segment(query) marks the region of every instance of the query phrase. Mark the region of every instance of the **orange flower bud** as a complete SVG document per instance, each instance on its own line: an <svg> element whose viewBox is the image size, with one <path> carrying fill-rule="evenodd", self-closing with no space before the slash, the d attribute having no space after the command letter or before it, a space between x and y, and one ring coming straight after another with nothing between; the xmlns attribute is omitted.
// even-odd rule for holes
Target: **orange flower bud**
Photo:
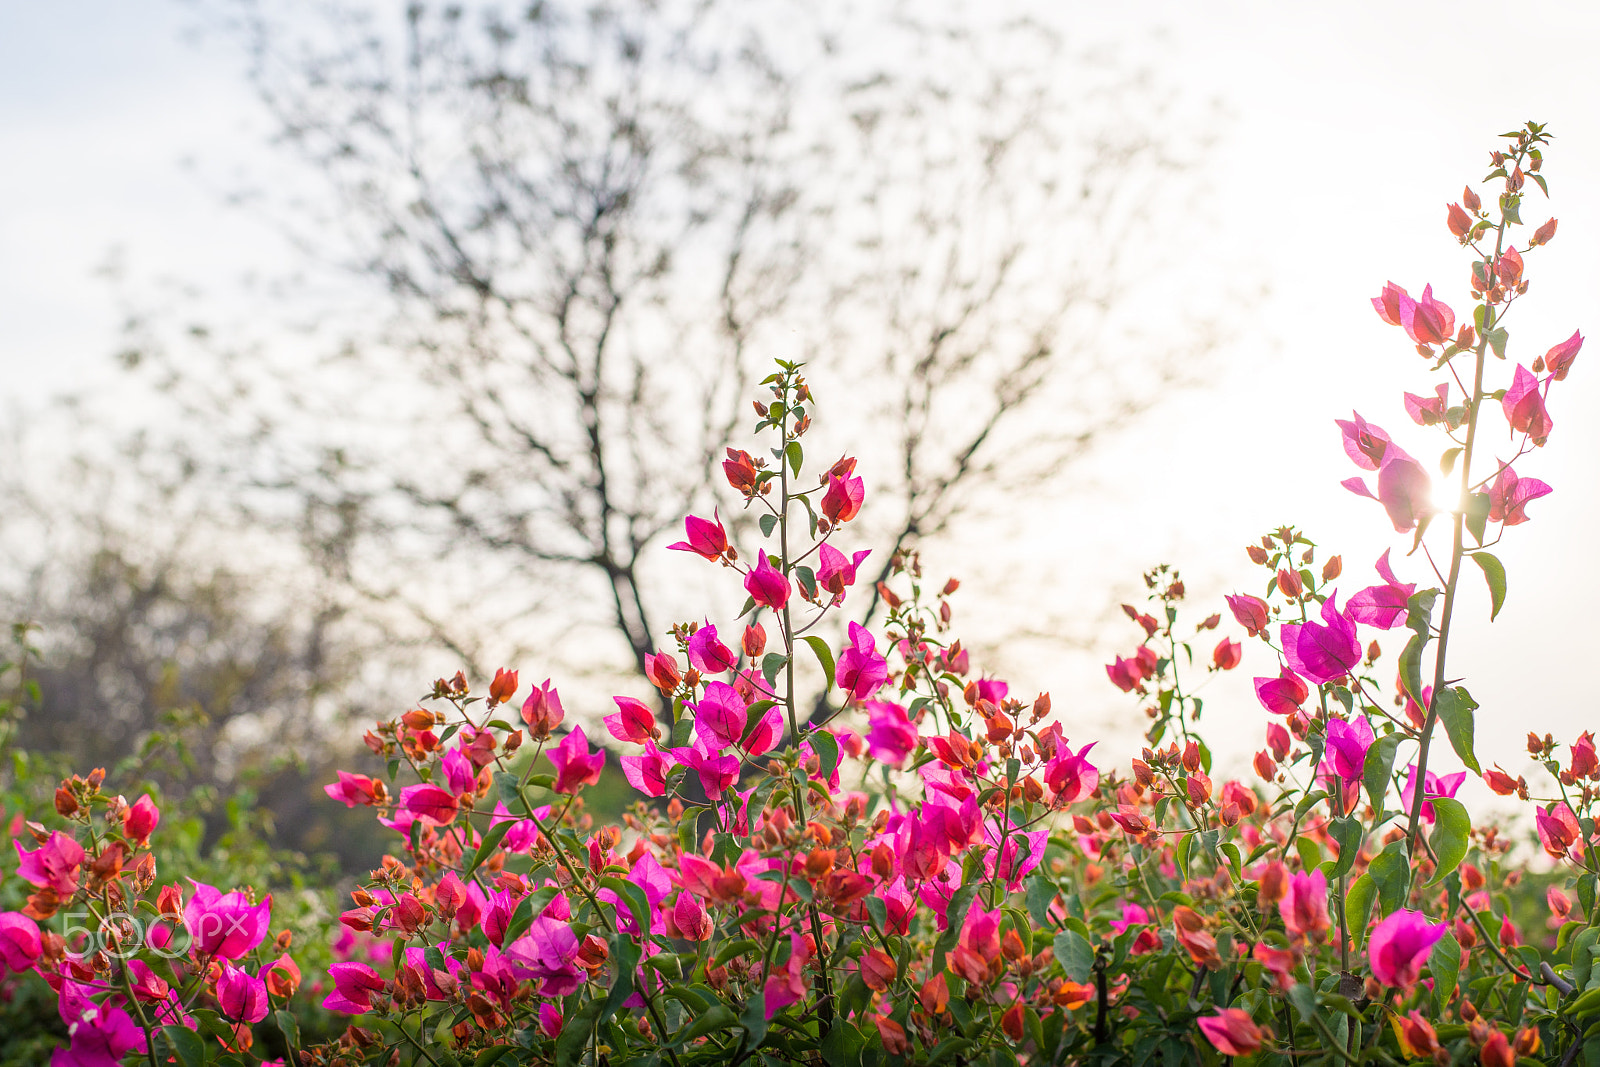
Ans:
<svg viewBox="0 0 1600 1067"><path fill-rule="evenodd" d="M945 1012L949 999L948 985L944 972L940 971L922 985L918 995L922 1007L931 1016L937 1016Z"/></svg>
<svg viewBox="0 0 1600 1067"><path fill-rule="evenodd" d="M1014 1042L1020 1043L1024 1037L1024 1005L1019 1002L1014 1004L1003 1013L1001 1022L1002 1028L1006 1035Z"/></svg>

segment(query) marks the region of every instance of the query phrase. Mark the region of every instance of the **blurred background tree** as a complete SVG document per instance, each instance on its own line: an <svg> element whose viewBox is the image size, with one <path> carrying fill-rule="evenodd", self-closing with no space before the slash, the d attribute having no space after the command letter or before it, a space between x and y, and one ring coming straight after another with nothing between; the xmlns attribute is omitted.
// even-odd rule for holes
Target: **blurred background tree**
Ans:
<svg viewBox="0 0 1600 1067"><path fill-rule="evenodd" d="M804 359L829 412L807 447L861 455L871 500L849 543L876 550L851 609L858 620L878 609L872 582L897 549L941 536L955 515L1045 487L1098 437L1197 375L1212 338L1201 316L1165 336L1144 332L1149 304L1172 299L1149 249L1192 227L1209 130L1146 65L1079 50L1042 22L952 5L661 2L434 5L267 5L219 0L201 16L236 47L274 127L285 169L238 196L281 228L303 259L243 323L223 321L184 291L163 302L131 294L116 419L79 405L80 454L15 465L4 531L23 544L6 593L10 617L41 622L43 703L23 724L20 741L92 764L135 752L159 729L183 728L187 757L171 769L172 788L251 789L299 847L343 840L315 785L348 750L348 723L390 714L456 665L483 679L502 663L588 685L596 702L632 674L704 591L661 551L687 512L713 507L724 444L738 442L755 384L774 356Z"/></svg>

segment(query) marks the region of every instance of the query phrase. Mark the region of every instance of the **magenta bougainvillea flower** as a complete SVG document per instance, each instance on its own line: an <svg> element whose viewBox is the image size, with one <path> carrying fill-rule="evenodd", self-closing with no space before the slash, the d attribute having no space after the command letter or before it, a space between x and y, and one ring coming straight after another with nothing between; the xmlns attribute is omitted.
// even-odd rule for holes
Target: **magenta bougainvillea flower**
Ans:
<svg viewBox="0 0 1600 1067"><path fill-rule="evenodd" d="M1064 741L1057 744L1055 755L1045 764L1044 783L1051 792L1053 804L1070 804L1083 800L1093 794L1099 783L1098 769L1085 758L1096 743L1085 745L1075 755Z"/></svg>
<svg viewBox="0 0 1600 1067"><path fill-rule="evenodd" d="M833 523L837 524L850 521L859 513L864 499L864 485L861 478L839 473L829 472L828 487L819 508Z"/></svg>
<svg viewBox="0 0 1600 1067"><path fill-rule="evenodd" d="M775 610L781 610L787 602L791 589L788 579L777 569L772 566L764 550L759 552L757 566L746 575L744 583L745 589L757 603Z"/></svg>
<svg viewBox="0 0 1600 1067"><path fill-rule="evenodd" d="M1408 415L1419 425L1428 426L1444 421L1448 407L1449 383L1437 385L1435 396L1431 398L1424 398L1407 392L1403 394L1404 405Z"/></svg>
<svg viewBox="0 0 1600 1067"><path fill-rule="evenodd" d="M1296 873L1290 877L1284 897L1279 902L1279 910L1287 931L1296 940L1321 941L1331 927L1328 911L1328 889L1325 875L1318 869L1309 874Z"/></svg>
<svg viewBox="0 0 1600 1067"><path fill-rule="evenodd" d="M1432 297L1431 284L1426 286L1420 299L1413 301L1401 290L1399 296L1400 325L1417 345L1445 344L1450 340L1454 331L1454 313L1448 306Z"/></svg>
<svg viewBox="0 0 1600 1067"><path fill-rule="evenodd" d="M52 1067L117 1067L129 1052L147 1053L148 1047L147 1034L124 1009L109 999L97 1005L90 997L91 987L63 979L59 993L58 1012L68 1031L70 1042L68 1049L57 1049L52 1056Z"/></svg>
<svg viewBox="0 0 1600 1067"><path fill-rule="evenodd" d="M1341 431L1343 447L1350 459L1360 468L1371 471L1380 469L1393 447L1392 441L1388 434L1380 428L1365 421L1358 413L1352 412L1352 420L1334 420Z"/></svg>
<svg viewBox="0 0 1600 1067"><path fill-rule="evenodd" d="M1431 825L1435 820L1436 815L1433 805L1427 802L1426 797L1442 797L1453 798L1466 778L1466 771L1440 776L1430 770L1425 773L1424 784L1424 802L1421 813L1421 818ZM1407 779L1400 797L1405 811L1410 811L1416 795L1416 765L1412 764L1409 769Z"/></svg>
<svg viewBox="0 0 1600 1067"><path fill-rule="evenodd" d="M1512 385L1506 392L1502 402L1504 414L1513 431L1527 434L1534 445L1543 446L1554 426L1545 405L1544 391L1548 391L1548 381L1542 391L1537 377L1519 364L1514 375Z"/></svg>
<svg viewBox="0 0 1600 1067"><path fill-rule="evenodd" d="M845 589L854 584L858 568L871 553L871 549L858 551L849 557L826 543L818 547L818 566L816 574L819 585L836 596L843 596Z"/></svg>
<svg viewBox="0 0 1600 1067"><path fill-rule="evenodd" d="M1536 810L1535 817L1536 828L1542 845L1547 853L1558 858L1564 858L1571 847L1581 839L1581 828L1576 816L1566 803L1552 803L1545 808Z"/></svg>
<svg viewBox="0 0 1600 1067"><path fill-rule="evenodd" d="M716 627L707 621L692 634L687 643L687 652L691 665L705 675L720 674L733 668L737 663L737 655L719 639Z"/></svg>
<svg viewBox="0 0 1600 1067"><path fill-rule="evenodd" d="M718 513L714 511L714 520L707 520L694 516L687 516L685 520L687 540L666 546L671 550L694 552L707 559L714 560L718 558L727 550L729 543Z"/></svg>
<svg viewBox="0 0 1600 1067"><path fill-rule="evenodd" d="M195 882L193 894L184 909L185 925L192 939L192 952L195 956L234 961L258 946L267 934L271 911L271 897L267 896L259 904L252 904L243 892L232 891L225 894L212 886Z"/></svg>
<svg viewBox="0 0 1600 1067"><path fill-rule="evenodd" d="M1552 493L1552 487L1538 479L1519 477L1510 466L1503 466L1489 490L1490 507L1489 519L1508 526L1521 524L1529 520L1524 508L1533 500Z"/></svg>
<svg viewBox="0 0 1600 1067"><path fill-rule="evenodd" d="M230 1020L250 1024L259 1022L266 1017L268 1009L268 998L266 986L261 979L228 964L216 984L216 995L222 1014Z"/></svg>
<svg viewBox="0 0 1600 1067"><path fill-rule="evenodd" d="M1309 697L1309 687L1291 670L1284 666L1277 678L1256 677L1252 680L1258 699L1265 709L1274 714L1290 715Z"/></svg>
<svg viewBox="0 0 1600 1067"><path fill-rule="evenodd" d="M888 681L887 661L875 650L875 641L870 631L857 623L851 622L848 627L848 642L837 660L835 671L835 681L848 697L858 700L867 700Z"/></svg>
<svg viewBox="0 0 1600 1067"><path fill-rule="evenodd" d="M1545 367L1555 382L1564 380L1583 343L1583 336L1576 330L1572 337L1548 350L1543 359Z"/></svg>
<svg viewBox="0 0 1600 1067"><path fill-rule="evenodd" d="M1405 289L1396 285L1391 281L1386 283L1384 288L1378 297L1372 298L1372 305L1385 323L1397 326L1401 325L1400 310L1400 300L1409 298Z"/></svg>
<svg viewBox="0 0 1600 1067"><path fill-rule="evenodd" d="M606 759L606 754L602 749L591 753L586 736L581 727L576 727L550 752L549 757L557 772L556 781L552 787L556 792L566 794L576 793L583 786L596 784Z"/></svg>
<svg viewBox="0 0 1600 1067"><path fill-rule="evenodd" d="M1270 619L1269 605L1263 599L1247 594L1225 596L1225 599L1236 621L1247 630L1248 636L1256 637L1264 630Z"/></svg>
<svg viewBox="0 0 1600 1067"><path fill-rule="evenodd" d="M19 912L0 913L0 961L9 972L18 973L31 969L43 950L39 928L33 919Z"/></svg>
<svg viewBox="0 0 1600 1067"><path fill-rule="evenodd" d="M1341 613L1337 606L1337 593L1323 603L1321 610L1322 623L1284 623L1280 628L1280 642L1290 668L1298 675L1318 685L1343 676L1361 660L1362 652L1354 622Z"/></svg>
<svg viewBox="0 0 1600 1067"><path fill-rule="evenodd" d="M1227 1056L1243 1056L1255 1052L1261 1045L1262 1033L1247 1011L1236 1008L1223 1008L1216 1015L1197 1018L1196 1023L1209 1042L1220 1052Z"/></svg>
<svg viewBox="0 0 1600 1067"><path fill-rule="evenodd" d="M664 795L666 786L666 776L674 764L670 756L658 749L653 741L646 740L643 756L625 755L618 758L627 781L646 796L659 797Z"/></svg>
<svg viewBox="0 0 1600 1067"><path fill-rule="evenodd" d="M1359 781L1363 776L1366 754L1374 740L1373 730L1365 717L1358 717L1350 721L1330 717L1326 730L1326 745L1323 769L1325 773L1331 773L1346 781Z"/></svg>
<svg viewBox="0 0 1600 1067"><path fill-rule="evenodd" d="M697 734L692 746L669 749L674 760L697 774L708 797L718 797L736 781L740 762L737 756L720 754L720 748L713 748L704 734Z"/></svg>
<svg viewBox="0 0 1600 1067"><path fill-rule="evenodd" d="M13 838L13 846L20 860L16 873L25 880L36 886L53 890L61 897L69 897L77 888L80 868L85 856L84 850L73 837L60 831L55 831L38 849L24 851L20 840Z"/></svg>
<svg viewBox="0 0 1600 1067"><path fill-rule="evenodd" d="M624 696L614 696L613 699L619 709L617 713L604 717L603 721L611 735L618 740L633 743L641 743L659 736L660 730L653 710L639 700Z"/></svg>
<svg viewBox="0 0 1600 1067"><path fill-rule="evenodd" d="M448 825L455 820L459 807L458 794L431 783L419 783L402 789L399 798L397 816L410 816L404 822L408 828L410 822L420 820L424 825L437 827Z"/></svg>
<svg viewBox="0 0 1600 1067"><path fill-rule="evenodd" d="M539 981L537 992L545 996L566 996L581 987L588 974L578 963L580 943L569 924L545 914L534 920L525 934L504 947L503 957L511 963L514 978Z"/></svg>
<svg viewBox="0 0 1600 1067"><path fill-rule="evenodd" d="M1447 923L1430 923L1421 912L1400 908L1390 914L1372 931L1368 951L1368 959L1373 976L1384 985L1408 990L1416 984L1422 967L1433 947L1449 929Z"/></svg>
<svg viewBox="0 0 1600 1067"><path fill-rule="evenodd" d="M1389 630L1405 623L1407 615L1407 601L1415 591L1415 584L1400 583L1394 574L1389 561L1390 550L1386 550L1376 563L1376 569L1385 584L1365 588L1350 596L1346 606L1346 615L1354 622Z"/></svg>
<svg viewBox="0 0 1600 1067"><path fill-rule="evenodd" d="M705 740L709 750L717 752L740 743L748 721L748 705L736 688L726 683L713 681L706 685L701 700L690 705L694 709L696 734Z"/></svg>
<svg viewBox="0 0 1600 1067"><path fill-rule="evenodd" d="M1341 431L1344 448L1352 460L1365 470L1378 470L1378 487L1376 495L1360 477L1347 479L1341 483L1346 489L1382 503L1397 531L1409 531L1434 510L1431 503L1431 480L1423 467L1396 445L1382 429L1366 422L1359 414L1353 413L1353 421L1335 420Z"/></svg>
<svg viewBox="0 0 1600 1067"><path fill-rule="evenodd" d="M869 728L866 735L866 743L871 757L896 768L903 767L906 758L916 749L919 739L917 727L910 721L904 708L897 704L885 701L869 701L866 705L869 718Z"/></svg>

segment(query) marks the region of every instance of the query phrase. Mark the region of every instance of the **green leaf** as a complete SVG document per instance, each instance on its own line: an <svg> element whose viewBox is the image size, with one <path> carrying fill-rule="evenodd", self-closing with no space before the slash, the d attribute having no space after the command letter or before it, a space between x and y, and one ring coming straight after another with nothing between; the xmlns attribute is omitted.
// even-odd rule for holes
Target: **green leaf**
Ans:
<svg viewBox="0 0 1600 1067"><path fill-rule="evenodd" d="M1325 875L1330 881L1343 876L1351 869L1359 852L1364 835L1364 826L1360 820L1349 816L1341 816L1330 821L1329 828L1332 836L1339 846L1339 855L1336 861L1331 861L1331 869L1325 869ZM1367 758L1371 758L1370 751Z"/></svg>
<svg viewBox="0 0 1600 1067"><path fill-rule="evenodd" d="M1462 447L1455 447L1446 450L1441 456L1439 463L1439 468L1443 476L1448 478L1453 470L1456 461L1463 451Z"/></svg>
<svg viewBox="0 0 1600 1067"><path fill-rule="evenodd" d="M1435 814L1435 825L1429 836L1429 841L1437 861L1437 870L1428 885L1434 885L1458 868L1468 852L1470 841L1471 819L1462 803L1452 798L1444 797L1429 798Z"/></svg>
<svg viewBox="0 0 1600 1067"><path fill-rule="evenodd" d="M1367 753L1363 769L1363 783L1374 810L1382 811L1391 779L1393 765L1400 738L1399 734L1388 734L1376 739Z"/></svg>
<svg viewBox="0 0 1600 1067"><path fill-rule="evenodd" d="M1503 215L1506 221L1516 224L1521 224L1520 213L1520 195L1507 193L1501 195L1501 207Z"/></svg>
<svg viewBox="0 0 1600 1067"><path fill-rule="evenodd" d="M780 653L766 653L762 661L762 672L769 688L775 687L777 674L788 664L788 657Z"/></svg>
<svg viewBox="0 0 1600 1067"><path fill-rule="evenodd" d="M1430 588L1416 592L1407 601L1407 617L1406 626L1420 637L1426 639L1429 634L1432 612L1439 593L1437 589Z"/></svg>
<svg viewBox="0 0 1600 1067"><path fill-rule="evenodd" d="M517 822L513 819L504 819L490 827L485 833L481 844L474 854L469 864L463 873L469 875L484 863L492 855L508 832Z"/></svg>
<svg viewBox="0 0 1600 1067"><path fill-rule="evenodd" d="M1372 908L1377 895L1377 885L1371 874L1362 874L1351 885L1346 895L1346 917L1350 932L1358 950L1364 939Z"/></svg>
<svg viewBox="0 0 1600 1067"><path fill-rule="evenodd" d="M759 1047L766 1035L768 1027L765 1011L765 999L764 992L758 992L747 1000L745 1010L738 1020L738 1024L746 1030L749 1038L749 1043L752 1048Z"/></svg>
<svg viewBox="0 0 1600 1067"><path fill-rule="evenodd" d="M1391 843L1370 862L1367 873L1375 883L1379 903L1385 915L1403 905L1409 892L1411 871L1405 838Z"/></svg>
<svg viewBox="0 0 1600 1067"><path fill-rule="evenodd" d="M771 513L767 514L763 514L759 519L759 526L764 537L770 537L778 522L778 515Z"/></svg>
<svg viewBox="0 0 1600 1067"><path fill-rule="evenodd" d="M556 1042L556 1067L577 1067L581 1057L588 1044L597 1017L605 1004L597 998L585 1004L573 1017L565 1021L561 1033Z"/></svg>
<svg viewBox="0 0 1600 1067"><path fill-rule="evenodd" d="M838 764L839 749L837 740L833 734L826 730L819 730L810 734L808 738L813 750L818 756L821 762L821 779L830 782Z"/></svg>
<svg viewBox="0 0 1600 1067"><path fill-rule="evenodd" d="M1406 693L1420 706L1426 705L1422 695L1423 686L1421 678L1423 653L1427 638L1414 634L1408 641L1399 658L1399 676Z"/></svg>
<svg viewBox="0 0 1600 1067"><path fill-rule="evenodd" d="M1470 554L1471 559L1478 564L1483 571L1490 590L1491 600L1491 622L1502 608L1506 595L1506 575L1503 565L1494 555L1485 550Z"/></svg>
<svg viewBox="0 0 1600 1067"><path fill-rule="evenodd" d="M833 655L826 641L821 637L813 635L802 638L813 651L823 671L825 679L824 693L834 684L836 669Z"/></svg>
<svg viewBox="0 0 1600 1067"><path fill-rule="evenodd" d="M1490 331L1486 336L1490 346L1496 356L1501 359L1505 359L1505 350L1509 335L1505 328L1497 328Z"/></svg>
<svg viewBox="0 0 1600 1067"><path fill-rule="evenodd" d="M698 1014L691 1025L674 1038L672 1045L677 1046L718 1031L730 1029L738 1025L739 1019L728 1006L720 1002L713 1005L710 1009Z"/></svg>
<svg viewBox="0 0 1600 1067"><path fill-rule="evenodd" d="M1478 706L1465 687L1445 687L1441 692L1434 694L1434 709L1445 728L1453 748L1464 764L1476 774L1482 774L1481 769L1474 752L1474 719L1473 712Z"/></svg>
<svg viewBox="0 0 1600 1067"><path fill-rule="evenodd" d="M205 1060L205 1046L198 1034L182 1026L173 1025L164 1027L159 1031L172 1053L183 1067L203 1067Z"/></svg>
<svg viewBox="0 0 1600 1067"><path fill-rule="evenodd" d="M1478 544L1482 545L1491 503L1489 495L1483 492L1471 494L1465 514L1465 525Z"/></svg>
<svg viewBox="0 0 1600 1067"><path fill-rule="evenodd" d="M1026 883L1026 901L1028 912L1040 930L1045 929L1050 925L1048 909L1058 894L1057 886L1046 877L1036 874L1029 878Z"/></svg>
<svg viewBox="0 0 1600 1067"><path fill-rule="evenodd" d="M615 966L615 978L604 1004L601 1018L610 1018L632 994L635 986L635 975L640 955L640 943L634 936L618 931L611 940L611 957ZM647 916L639 929L648 930Z"/></svg>
<svg viewBox="0 0 1600 1067"><path fill-rule="evenodd" d="M1447 932L1434 946L1430 954L1428 966L1435 981L1434 994L1436 1004L1441 1006L1448 1002L1457 984L1461 951L1461 947L1451 932Z"/></svg>
<svg viewBox="0 0 1600 1067"><path fill-rule="evenodd" d="M286 1039L291 1053L298 1048L301 1042L298 1023L293 1014L285 1010L278 1010L273 1013L273 1020Z"/></svg>
<svg viewBox="0 0 1600 1067"><path fill-rule="evenodd" d="M804 565L797 565L793 570L802 595L806 599L816 599L818 587L815 572L811 567Z"/></svg>
<svg viewBox="0 0 1600 1067"><path fill-rule="evenodd" d="M1092 973L1094 958L1094 950L1086 938L1074 931L1069 929L1062 931L1055 936L1053 943L1053 949L1056 959L1060 961L1068 977L1079 983L1087 982Z"/></svg>

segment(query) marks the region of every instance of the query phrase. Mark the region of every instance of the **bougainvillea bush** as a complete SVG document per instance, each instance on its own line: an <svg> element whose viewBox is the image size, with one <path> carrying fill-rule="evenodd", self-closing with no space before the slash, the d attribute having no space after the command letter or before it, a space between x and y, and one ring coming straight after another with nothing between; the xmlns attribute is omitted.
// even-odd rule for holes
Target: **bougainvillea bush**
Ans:
<svg viewBox="0 0 1600 1067"><path fill-rule="evenodd" d="M1470 316L1390 282L1372 302L1432 378L1403 408L1443 454L1420 461L1359 413L1337 427L1356 474L1344 484L1394 527L1396 543L1360 578L1287 526L1248 548L1265 581L1220 611L1188 622L1179 574L1163 566L1146 574L1147 603L1127 606L1132 649L1106 668L1150 742L1130 767L1109 767L1050 705L975 671L949 624L956 582L926 583L913 553L896 558L880 591L888 617L828 641L830 619L865 584L869 551L850 535L867 493L851 459L809 466L804 439L819 406L798 365L780 363L755 403L757 444L727 452L728 497L668 548L698 557L748 594L739 616L680 623L648 665L658 700L619 696L603 718L567 714L554 681L529 686L504 669L478 693L460 674L366 736L374 761L326 787L333 801L367 807L394 833L392 854L340 904L337 963L305 977L261 887L202 883L154 864L148 841L162 830L154 804L111 795L98 773L62 782L53 821L27 824L13 877L32 888L25 907L0 916L0 956L9 972L40 974L57 997L67 1038L55 1064L255 1062L265 1030L301 1064L1121 1064L1164 1067L1242 1057L1264 1064L1600 1064L1600 982L1594 811L1600 771L1593 738L1528 737L1547 775L1532 783L1480 762L1473 743L1476 703L1446 658L1463 581L1486 581L1498 613L1507 579L1492 549L1551 487L1523 472L1552 435L1551 402L1583 343L1577 332L1525 366L1511 357L1507 321L1556 222L1522 227L1549 135L1531 123L1494 154L1483 194L1468 187L1445 221L1467 256ZM1214 779L1194 682L1245 663L1247 641L1263 720L1262 744L1245 779ZM1512 865L1513 837L1496 825L1476 825L1457 793L1468 773L1527 803L1546 864ZM617 824L601 824L584 808L585 789L620 773L638 798ZM349 1019L336 1041L305 1042L298 1021L309 1001ZM742 507L752 543L734 546L721 516ZM1455 507L1436 511L1432 468L1454 487Z"/></svg>

